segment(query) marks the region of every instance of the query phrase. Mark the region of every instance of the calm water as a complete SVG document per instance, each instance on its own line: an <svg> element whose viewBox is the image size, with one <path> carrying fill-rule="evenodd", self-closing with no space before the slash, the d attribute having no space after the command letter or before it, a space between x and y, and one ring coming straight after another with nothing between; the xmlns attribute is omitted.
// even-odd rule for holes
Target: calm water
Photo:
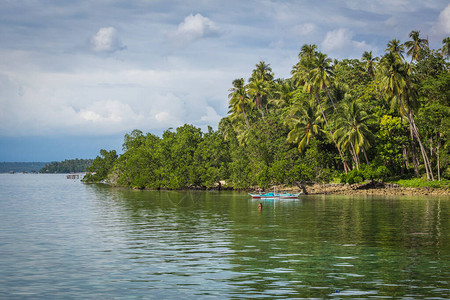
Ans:
<svg viewBox="0 0 450 300"><path fill-rule="evenodd" d="M299 200L264 200L261 213L257 208L258 203L242 193L224 192L177 192L135 191L115 189L100 185L85 185L76 180L67 180L64 175L46 175L0 174L0 299L139 298L152 299L267 298L353 298L450 299L450 248L449 197L434 198L326 197L303 197Z"/></svg>

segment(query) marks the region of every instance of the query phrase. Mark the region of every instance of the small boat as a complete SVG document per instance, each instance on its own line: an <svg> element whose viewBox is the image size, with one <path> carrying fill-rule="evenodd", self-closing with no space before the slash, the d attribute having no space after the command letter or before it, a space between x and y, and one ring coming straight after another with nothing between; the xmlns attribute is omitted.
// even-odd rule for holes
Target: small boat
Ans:
<svg viewBox="0 0 450 300"><path fill-rule="evenodd" d="M254 199L297 199L300 194L301 193L284 193L268 192L270 193L258 194L253 194L249 193L250 196Z"/></svg>

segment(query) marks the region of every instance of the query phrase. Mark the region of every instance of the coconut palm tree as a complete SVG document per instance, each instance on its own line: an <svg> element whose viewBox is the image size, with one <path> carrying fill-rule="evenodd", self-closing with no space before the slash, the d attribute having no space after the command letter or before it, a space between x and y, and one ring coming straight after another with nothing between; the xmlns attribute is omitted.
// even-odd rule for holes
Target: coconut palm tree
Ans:
<svg viewBox="0 0 450 300"><path fill-rule="evenodd" d="M366 64L365 67L369 75L373 80L374 78L374 76L376 68L376 63L379 59L378 57L374 57L373 58L372 51L365 51L362 56L362 61Z"/></svg>
<svg viewBox="0 0 450 300"><path fill-rule="evenodd" d="M305 148L309 145L310 139L317 135L319 131L322 126L323 120L321 116L321 112L317 108L317 104L314 105L315 101L305 101L294 104L290 110L285 122L290 128L292 128L287 137L287 141L293 143L298 143L298 148L300 152L303 152Z"/></svg>
<svg viewBox="0 0 450 300"><path fill-rule="evenodd" d="M442 41L443 45L441 50L444 58L450 58L450 37L447 37Z"/></svg>
<svg viewBox="0 0 450 300"><path fill-rule="evenodd" d="M400 57L395 53L389 52L381 59L379 71L377 75L380 77L380 86L385 93L391 100L391 106L397 109L401 115L407 117L413 137L418 141L423 159L428 180L434 180L430 162L429 161L421 140L418 129L415 123L414 116L414 111L417 107L416 102L417 90L414 82L414 78L411 73L413 71L412 66L402 61Z"/></svg>
<svg viewBox="0 0 450 300"><path fill-rule="evenodd" d="M298 85L303 86L303 91L304 91L314 96L316 100L326 126L328 127L329 123L324 110L320 97L320 91L323 90L327 93L328 98L332 104L335 111L336 109L335 105L328 87L331 83L331 80L334 76L332 63L331 59L326 56L328 55L316 51L317 47L316 45L304 45L299 55L299 62L296 64L291 72L294 82ZM343 163L346 174L349 169L339 146L333 138L333 133L330 131L330 136L337 148Z"/></svg>
<svg viewBox="0 0 450 300"><path fill-rule="evenodd" d="M272 91L273 98L269 100L269 103L277 108L282 108L286 107L291 104L295 88L294 88L292 80L286 79L283 80L281 79L277 80L275 80L275 83L273 89L273 93Z"/></svg>
<svg viewBox="0 0 450 300"><path fill-rule="evenodd" d="M259 63L255 65L256 68L252 71L252 76L249 81L259 80L268 81L272 81L274 76L270 64L266 64L264 61L260 61Z"/></svg>
<svg viewBox="0 0 450 300"><path fill-rule="evenodd" d="M394 54L396 56L402 59L404 58L403 54L405 50L404 47L399 40L395 39L389 41L387 45L386 52L390 52Z"/></svg>
<svg viewBox="0 0 450 300"><path fill-rule="evenodd" d="M336 124L337 129L334 134L334 137L338 142L342 149L348 149L356 165L357 169L359 169L359 155L361 151L364 153L367 165L369 162L365 150L370 148L370 142L374 137L373 133L368 129L367 123L375 118L375 116L369 114L363 110L360 104L356 99L349 104L343 102L341 109L337 115Z"/></svg>
<svg viewBox="0 0 450 300"><path fill-rule="evenodd" d="M428 48L428 40L426 39L421 39L419 36L420 31L411 31L410 35L409 36L412 40L405 42L404 46L407 50L407 55L412 57L411 61L415 60L417 61L420 52Z"/></svg>
<svg viewBox="0 0 450 300"><path fill-rule="evenodd" d="M304 78L308 72L312 69L312 59L316 56L317 52L317 45L313 44L312 45L304 44L301 49L298 55L299 61L293 68L291 72L293 81L298 85L304 85Z"/></svg>
<svg viewBox="0 0 450 300"><path fill-rule="evenodd" d="M263 120L264 118L264 112L268 94L269 94L270 90L268 82L265 81L261 79L254 79L247 85L248 93L250 97L254 102L254 103L259 111L260 110Z"/></svg>
<svg viewBox="0 0 450 300"><path fill-rule="evenodd" d="M328 125L328 121L325 115L320 98L320 91L322 90L326 92L332 104L334 109L336 109L335 105L328 88L331 82L331 78L334 76L331 64L331 59L327 57L327 55L320 52L315 52L314 56L311 57L307 56L301 56L300 62L295 66L293 72L292 70L294 80L298 83L302 82L304 91L313 95L314 95L327 125Z"/></svg>
<svg viewBox="0 0 450 300"><path fill-rule="evenodd" d="M244 79L240 78L233 81L233 87L228 90L231 92L228 96L229 100L229 107L233 113L242 113L244 117L245 122L248 130L250 128L246 113L246 108L249 104L249 99L246 88L244 84Z"/></svg>

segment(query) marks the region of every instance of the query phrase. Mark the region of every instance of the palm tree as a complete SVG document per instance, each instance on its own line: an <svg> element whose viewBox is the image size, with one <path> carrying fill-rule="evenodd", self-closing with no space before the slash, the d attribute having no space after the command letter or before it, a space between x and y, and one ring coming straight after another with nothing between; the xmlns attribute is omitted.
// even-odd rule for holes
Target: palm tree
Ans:
<svg viewBox="0 0 450 300"><path fill-rule="evenodd" d="M450 58L450 37L446 37L442 42L443 43L442 50L442 54L444 58Z"/></svg>
<svg viewBox="0 0 450 300"><path fill-rule="evenodd" d="M391 100L391 105L398 109L399 113L407 118L409 123L412 134L418 141L423 159L428 180L434 180L430 162L429 161L421 140L418 129L415 123L413 111L416 109L416 101L417 92L413 77L411 72L413 71L412 66L402 61L398 55L392 52L388 52L381 60L378 76L380 77L380 85L385 93Z"/></svg>
<svg viewBox="0 0 450 300"><path fill-rule="evenodd" d="M390 41L389 41L387 45L386 51L389 52L390 52L402 59L404 58L403 54L405 50L404 47L399 40L395 39L394 39Z"/></svg>
<svg viewBox="0 0 450 300"><path fill-rule="evenodd" d="M373 80L375 72L376 68L375 63L380 59L377 57L373 57L372 52L373 51L365 51L362 56L362 61L366 64L365 66L368 73Z"/></svg>
<svg viewBox="0 0 450 300"><path fill-rule="evenodd" d="M283 108L289 106L292 101L294 90L293 82L292 81L288 79L282 80L282 79L275 80L275 81L273 93L273 98L268 102L277 108Z"/></svg>
<svg viewBox="0 0 450 300"><path fill-rule="evenodd" d="M331 82L331 78L334 76L330 58L325 54L316 51L317 47L316 45L304 45L299 55L299 62L296 64L291 72L294 82L298 85L302 85L304 91L314 96L316 100L326 125L328 127L329 124L322 105L319 94L321 90L326 91L328 98L332 103L334 110L336 110L335 106L328 88ZM346 174L349 169L339 146L332 136L333 136L332 131L330 135L337 148L343 163Z"/></svg>
<svg viewBox="0 0 450 300"><path fill-rule="evenodd" d="M268 82L265 81L261 79L253 79L247 86L249 95L253 100L258 110L260 110L263 120L264 118L264 113L265 103L267 99L267 95L268 95L270 91Z"/></svg>
<svg viewBox="0 0 450 300"><path fill-rule="evenodd" d="M290 110L285 123L292 128L287 137L287 141L293 143L298 143L298 148L300 152L303 152L305 148L309 145L310 139L318 134L323 122L320 111L317 108L317 103L315 106L312 101L305 101L302 103L298 103L294 104Z"/></svg>
<svg viewBox="0 0 450 300"><path fill-rule="evenodd" d="M229 103L229 107L232 112L238 113L242 113L244 117L246 125L249 130L249 124L246 113L246 108L249 104L249 99L244 83L244 79L240 78L233 81L233 87L228 90L232 92L228 96L230 99Z"/></svg>
<svg viewBox="0 0 450 300"><path fill-rule="evenodd" d="M300 85L304 85L304 77L312 68L312 59L316 56L317 52L317 45L313 44L309 45L308 44L304 44L301 49L298 55L299 61L293 68L291 72L292 78L296 84Z"/></svg>
<svg viewBox="0 0 450 300"><path fill-rule="evenodd" d="M313 69L309 73L309 78L310 84L314 85L318 90L322 90L326 92L329 100L330 100L334 109L336 109L334 102L329 91L328 86L330 85L331 79L334 75L333 68L331 64L332 60L325 54L319 52L312 58L312 63Z"/></svg>
<svg viewBox="0 0 450 300"><path fill-rule="evenodd" d="M412 57L412 61L415 60L417 61L420 52L428 48L428 40L426 39L421 39L419 36L420 31L410 31L412 32L408 35L412 40L405 42L405 46L407 50L407 55Z"/></svg>
<svg viewBox="0 0 450 300"><path fill-rule="evenodd" d="M272 81L273 79L273 74L272 69L270 66L270 64L266 64L264 61L260 61L259 63L255 65L256 68L252 71L252 76L249 81L259 80L268 81Z"/></svg>
<svg viewBox="0 0 450 300"><path fill-rule="evenodd" d="M348 149L356 165L357 169L359 169L359 153L363 151L367 165L369 162L365 150L370 148L370 140L373 140L374 136L372 132L367 128L367 123L375 118L375 116L371 115L364 111L358 101L354 100L349 104L344 103L342 106L342 110L337 114L336 127L338 128L334 134L334 138L336 139L343 149Z"/></svg>

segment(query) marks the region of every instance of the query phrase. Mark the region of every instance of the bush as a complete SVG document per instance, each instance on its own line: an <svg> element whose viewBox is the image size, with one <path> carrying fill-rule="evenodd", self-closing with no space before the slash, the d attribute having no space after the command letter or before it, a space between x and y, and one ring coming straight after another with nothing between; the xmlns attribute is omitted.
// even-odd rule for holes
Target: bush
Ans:
<svg viewBox="0 0 450 300"><path fill-rule="evenodd" d="M432 181L426 181L425 179L415 178L413 179L403 180L399 180L395 182L392 182L398 184L404 187L413 187L418 188L422 187L441 188L449 188L450 186L450 180Z"/></svg>
<svg viewBox="0 0 450 300"><path fill-rule="evenodd" d="M343 174L341 177L341 183L345 183L352 184L361 182L365 180L364 174L362 170L353 169L353 170L347 173L348 174Z"/></svg>

